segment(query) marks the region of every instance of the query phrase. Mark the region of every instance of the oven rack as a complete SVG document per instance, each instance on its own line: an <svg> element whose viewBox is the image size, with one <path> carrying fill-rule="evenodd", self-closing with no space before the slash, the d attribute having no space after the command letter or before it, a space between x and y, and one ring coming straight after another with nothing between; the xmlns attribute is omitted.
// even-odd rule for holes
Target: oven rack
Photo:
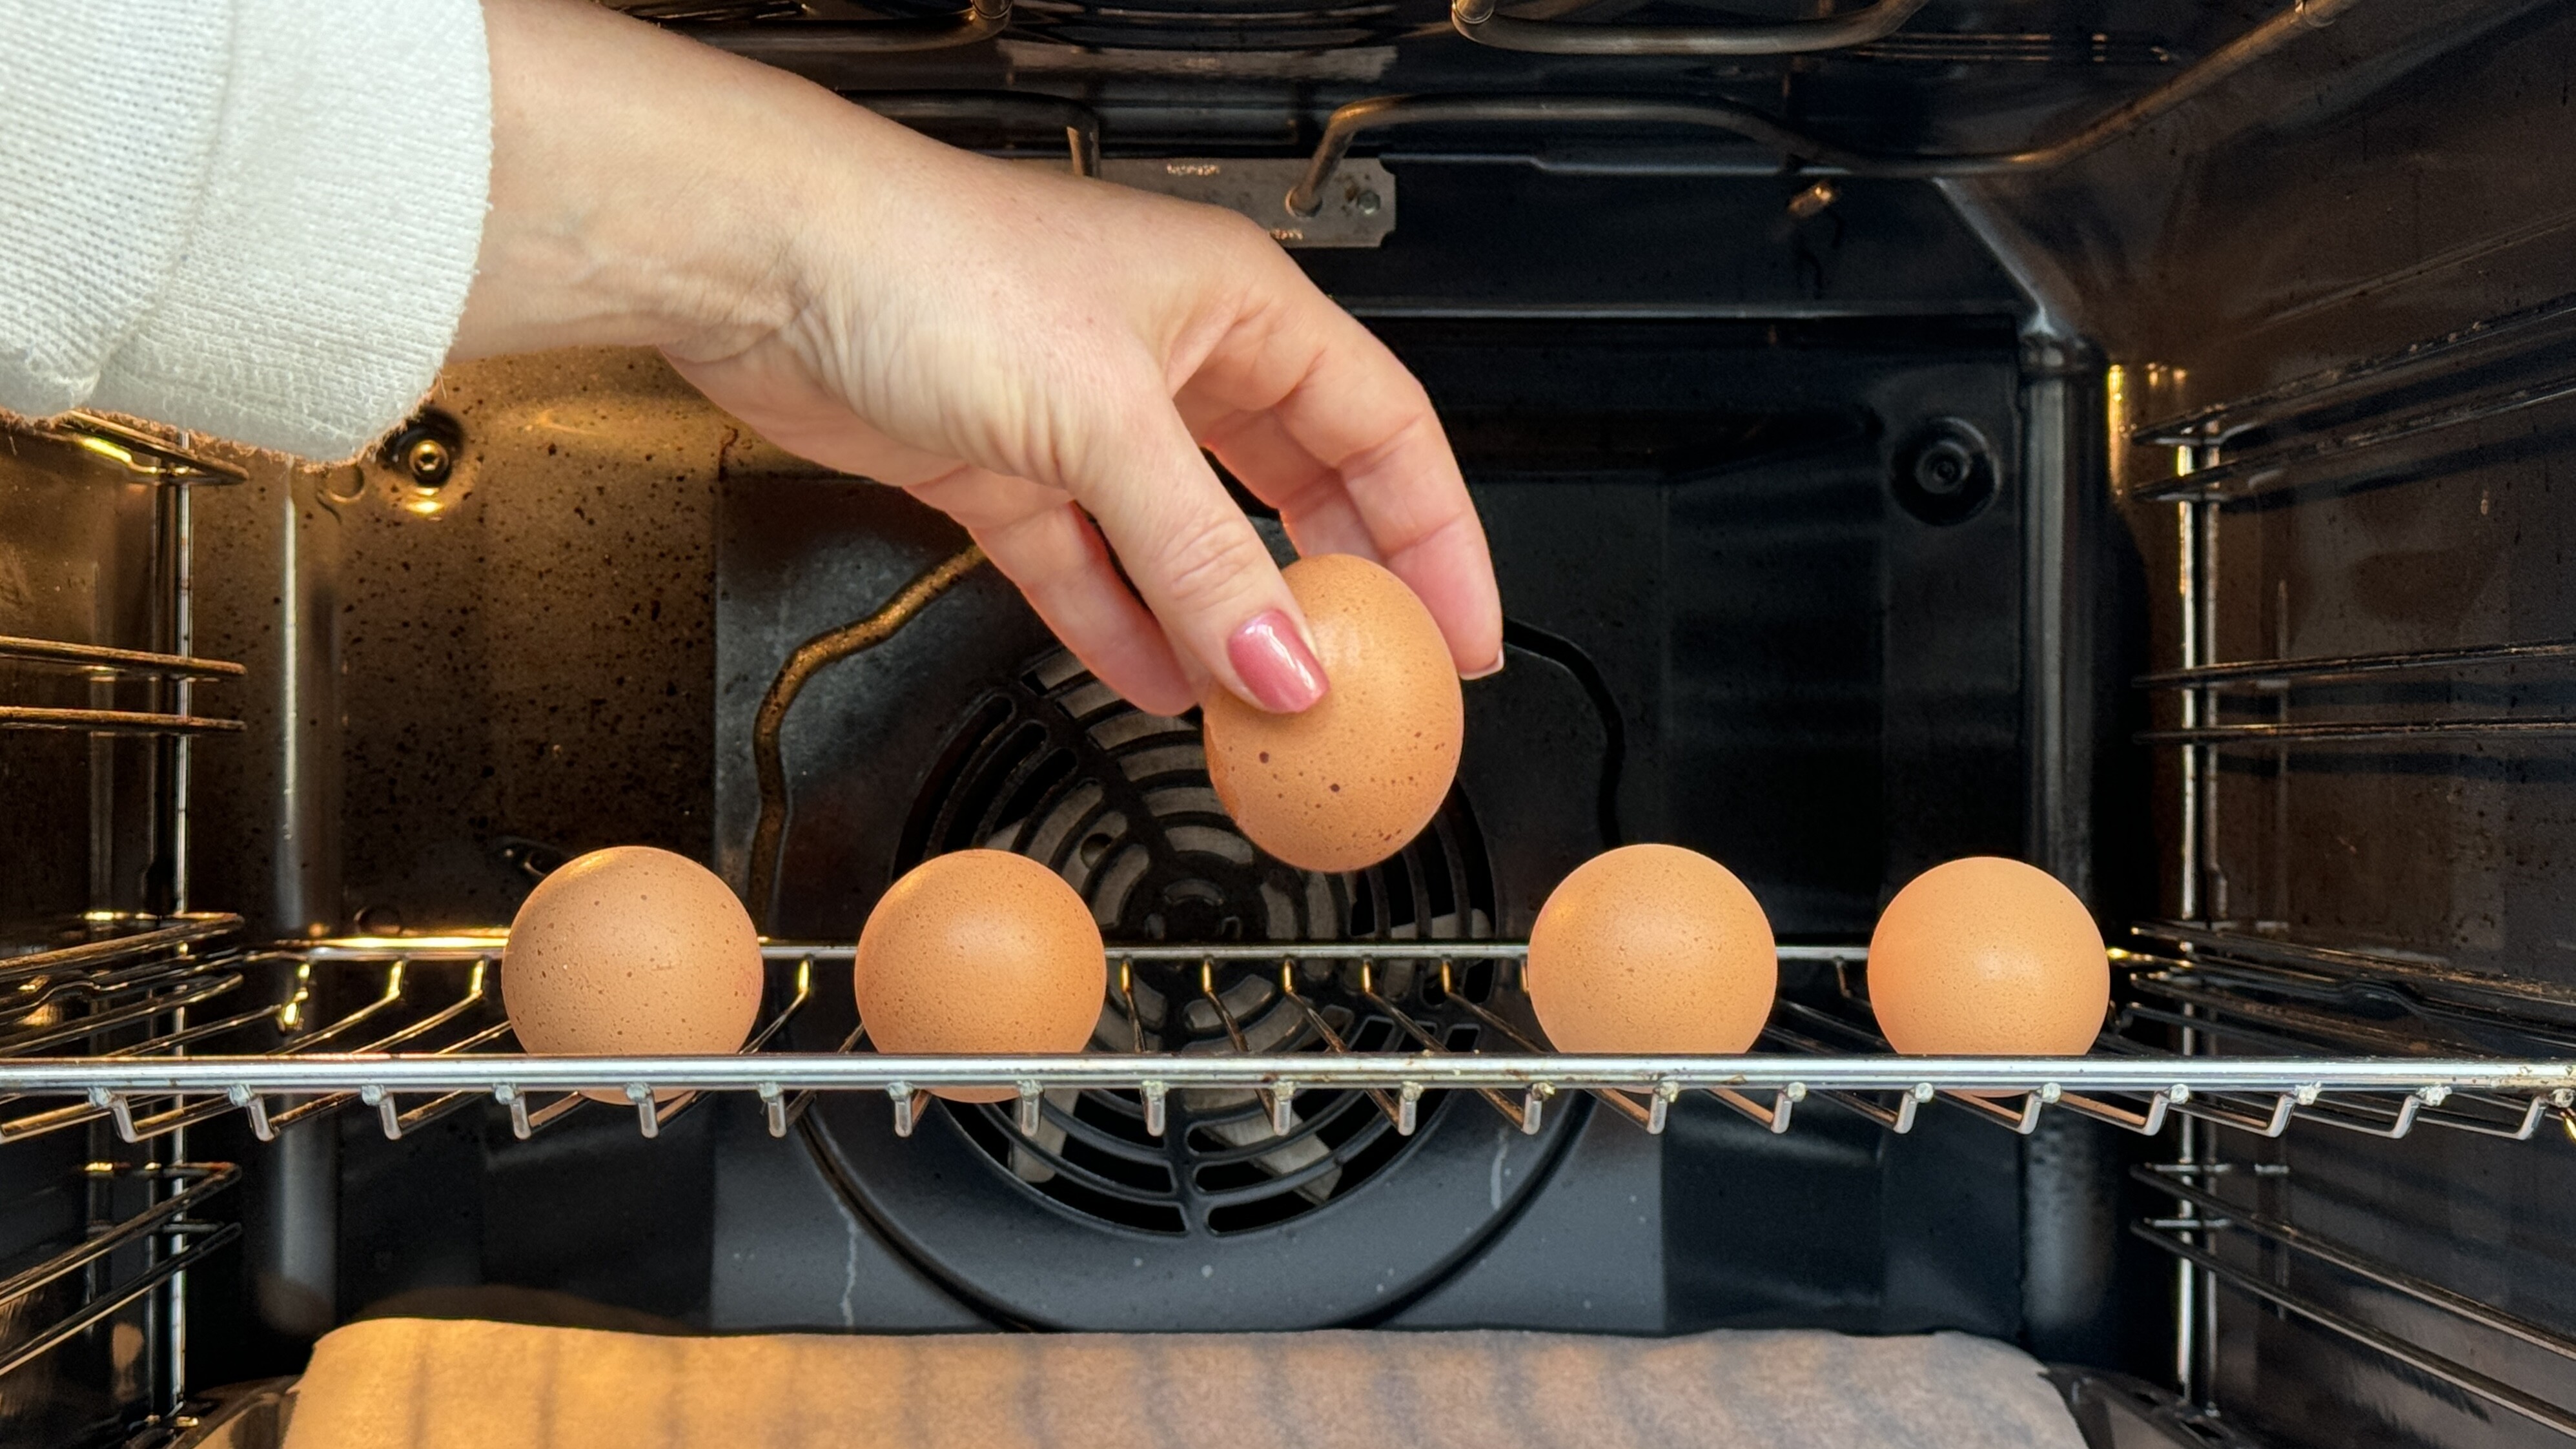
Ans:
<svg viewBox="0 0 2576 1449"><path fill-rule="evenodd" d="M89 707L0 703L0 730L77 732L92 735L182 736L244 732L244 721L196 713L189 705L189 687L198 682L240 679L247 668L233 661L22 636L0 635L0 669L49 671L88 679L93 693ZM144 681L156 686L156 696L177 703L177 709L123 707L112 703L112 687L120 681Z"/></svg>
<svg viewBox="0 0 2576 1449"><path fill-rule="evenodd" d="M2222 1196L2215 1188L2240 1164L2167 1163L2132 1168L2131 1178L2180 1204L2180 1215L2132 1222L2133 1234L2271 1309L2307 1322L2529 1421L2576 1438L2576 1412L2368 1321L2293 1283L2279 1260L2285 1256L2331 1270L2333 1274L2445 1315L2454 1321L2576 1363L2576 1339L2455 1291L2318 1232ZM2260 1268L2223 1257L2219 1243L2227 1238L2248 1241L2273 1262ZM2288 1168L2248 1163L2256 1177L2287 1176Z"/></svg>
<svg viewBox="0 0 2576 1449"><path fill-rule="evenodd" d="M105 1272L115 1253L139 1246L148 1250L142 1268L122 1282L95 1288L76 1306L0 1349L0 1377L5 1377L105 1321L241 1236L241 1224L200 1220L191 1213L239 1182L239 1167L225 1162L197 1162L162 1165L91 1164L84 1170L90 1179L140 1179L175 1189L122 1220L97 1226L79 1241L6 1278L0 1278L0 1323L10 1323L40 1294L77 1276L94 1277Z"/></svg>
<svg viewBox="0 0 2576 1449"><path fill-rule="evenodd" d="M2264 994L2300 980L2265 963L2172 951L2114 951L2132 996L2089 1056L2025 1058L1897 1056L1871 1028L1848 971L1866 960L1861 946L1788 946L1782 959L1832 967L1839 1010L1783 998L1756 1052L1734 1056L1595 1056L1545 1052L1503 1014L1455 994L1511 1051L1446 1051L1399 1005L1374 989L1378 963L1518 963L1527 947L1511 942L1123 948L1110 953L1114 984L1136 963L1282 963L1284 998L1305 1009L1308 1030L1281 1052L908 1057L862 1053L863 1027L833 1052L773 1051L786 1025L811 1002L817 967L848 967L852 947L769 943L764 955L793 974L790 990L737 1055L672 1057L541 1057L512 1052L495 992L500 935L363 938L200 955L183 945L148 977L123 964L93 1014L153 1022L154 1035L98 1056L49 1056L63 1025L26 1047L0 1012L0 1141L106 1120L129 1142L240 1112L262 1140L304 1119L362 1105L393 1138L487 1099L506 1109L517 1136L532 1137L599 1094L632 1107L639 1131L652 1137L713 1093L750 1094L780 1136L820 1091L881 1094L907 1136L936 1087L1013 1090L1022 1131L1035 1133L1048 1090L1099 1089L1135 1093L1159 1136L1173 1091L1255 1089L1277 1122L1293 1122L1300 1092L1367 1090L1401 1133L1413 1131L1429 1093L1473 1090L1524 1132L1537 1132L1556 1097L1587 1092L1654 1133L1685 1094L1704 1092L1775 1133L1788 1131L1799 1104L1823 1098L1901 1134L1935 1101L2024 1135L2052 1108L2153 1136L2177 1115L2275 1137L2297 1119L2393 1140L2424 1125L2524 1141L2552 1114L2576 1137L2576 1052L2506 1056L2434 1050L2403 1032ZM1352 1053L1294 985L1297 964L1334 962L1421 1050ZM178 1008L204 1006L260 969L292 968L295 989L276 1005L188 1020ZM307 1019L315 971L381 972L380 985L352 1010L318 1026ZM190 1055L192 1045L253 1026L274 1029L286 1040L266 1054ZM440 964L458 984L434 1001L420 981Z"/></svg>

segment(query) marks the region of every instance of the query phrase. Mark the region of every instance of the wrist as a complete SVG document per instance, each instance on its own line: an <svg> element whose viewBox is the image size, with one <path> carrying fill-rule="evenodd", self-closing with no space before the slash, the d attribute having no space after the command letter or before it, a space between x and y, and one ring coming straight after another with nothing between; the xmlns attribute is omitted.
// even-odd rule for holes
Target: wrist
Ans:
<svg viewBox="0 0 2576 1449"><path fill-rule="evenodd" d="M834 99L794 78L667 34L579 0L485 0L493 89L490 203L471 289L450 360L576 345L652 346L693 354L733 352L789 320L797 305L791 247L775 198L797 194L801 139L789 131L798 113Z"/></svg>

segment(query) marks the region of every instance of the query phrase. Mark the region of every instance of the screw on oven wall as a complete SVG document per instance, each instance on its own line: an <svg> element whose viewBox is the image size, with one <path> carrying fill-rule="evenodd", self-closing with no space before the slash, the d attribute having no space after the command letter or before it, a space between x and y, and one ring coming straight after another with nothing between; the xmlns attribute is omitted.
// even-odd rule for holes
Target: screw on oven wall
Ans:
<svg viewBox="0 0 2576 1449"><path fill-rule="evenodd" d="M402 470L414 486L426 490L440 489L451 480L463 445L462 426L451 416L436 409L425 409L403 425L387 442L382 453L387 463Z"/></svg>
<svg viewBox="0 0 2576 1449"><path fill-rule="evenodd" d="M1787 214L1796 221L1806 221L1822 213L1839 199L1839 191L1831 180L1819 180L1793 195L1786 206Z"/></svg>
<svg viewBox="0 0 2576 1449"><path fill-rule="evenodd" d="M493 841L493 855L504 866L532 883L543 879L571 859L571 853L563 847L545 842L513 835L501 835Z"/></svg>
<svg viewBox="0 0 2576 1449"><path fill-rule="evenodd" d="M1932 525L1949 525L1966 521L1982 510L1997 491L1997 471L1992 450L1974 426L1955 418L1940 418L1927 423L1910 435L1896 452L1890 486L1900 504L1915 517Z"/></svg>

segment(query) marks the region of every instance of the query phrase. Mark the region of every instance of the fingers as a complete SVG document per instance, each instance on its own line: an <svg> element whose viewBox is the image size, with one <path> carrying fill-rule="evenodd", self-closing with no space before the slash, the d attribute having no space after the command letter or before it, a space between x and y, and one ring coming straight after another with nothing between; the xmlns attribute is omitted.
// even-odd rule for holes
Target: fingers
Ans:
<svg viewBox="0 0 2576 1449"><path fill-rule="evenodd" d="M1126 402L1107 404L1096 426L1063 458L1066 485L1089 510L1176 647L1221 685L1258 707L1272 712L1299 712L1319 700L1328 686L1297 606L1267 549L1208 465L1169 399L1149 382L1126 389Z"/></svg>
<svg viewBox="0 0 2576 1449"><path fill-rule="evenodd" d="M1487 540L1443 439L1436 446L1454 485L1454 507L1443 498L1437 507L1411 507L1422 479L1416 463L1375 459L1343 463L1344 488L1376 539L1387 567L1414 588L1443 630L1462 675L1475 679L1502 668L1502 607Z"/></svg>
<svg viewBox="0 0 2576 1449"><path fill-rule="evenodd" d="M1342 552L1384 563L1365 521L1345 491L1339 474L1318 461L1297 442L1273 414L1235 413L1211 423L1191 422L1202 444L1240 480L1261 479L1259 487L1246 483L1262 501L1279 510L1282 523L1302 556Z"/></svg>
<svg viewBox="0 0 2576 1449"><path fill-rule="evenodd" d="M1195 692L1160 627L1119 578L1097 530L1059 490L976 470L961 469L906 490L961 522L1003 574L1013 582L1049 629L1099 678L1141 709L1166 716L1182 714L1195 703Z"/></svg>
<svg viewBox="0 0 2576 1449"><path fill-rule="evenodd" d="M1215 449L1247 487L1281 510L1299 544L1375 556L1413 588L1440 625L1461 672L1472 677L1501 666L1501 608L1484 536L1456 462L1423 390L1384 345L1299 276L1274 283L1284 294L1217 345L1191 383L1193 411L1242 415ZM1353 547L1356 532L1365 534L1368 548Z"/></svg>

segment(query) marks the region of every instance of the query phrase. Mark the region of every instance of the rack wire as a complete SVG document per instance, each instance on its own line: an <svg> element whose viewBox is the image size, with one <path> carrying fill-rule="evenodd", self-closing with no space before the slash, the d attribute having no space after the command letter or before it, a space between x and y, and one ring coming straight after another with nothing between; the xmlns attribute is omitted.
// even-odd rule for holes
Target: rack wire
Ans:
<svg viewBox="0 0 2576 1449"><path fill-rule="evenodd" d="M65 440L91 454L106 459L139 476L164 485L232 485L248 480L247 469L205 456L181 441L166 438L108 416L74 409L33 425L33 431Z"/></svg>
<svg viewBox="0 0 2576 1449"><path fill-rule="evenodd" d="M2361 477L2398 477L2440 471L2426 465L2478 436L2479 427L2576 398L2576 371L2566 364L2568 340L2576 335L2576 297L2562 297L2348 365L2297 378L2269 391L2137 427L2130 436L2135 445L2179 448L2203 455L2191 469L2143 483L2129 495L2139 501L2232 501L2267 492Z"/></svg>
<svg viewBox="0 0 2576 1449"><path fill-rule="evenodd" d="M1306 1005L1300 1032L1277 1050L1228 1054L1095 1053L1045 1056L893 1056L866 1050L863 1024L831 1052L785 1051L786 1028L814 999L818 969L848 967L851 947L773 943L763 948L780 979L771 1007L742 1051L726 1056L538 1057L515 1051L496 994L501 936L357 938L247 951L200 951L201 935L157 958L83 956L83 968L29 976L61 1010L51 1019L0 1016L0 1115L0 1142L108 1119L122 1139L141 1142L238 1111L263 1140L299 1120L360 1107L394 1138L489 1099L526 1139L601 1098L631 1107L639 1132L652 1137L714 1093L748 1094L782 1136L815 1092L879 1093L908 1135L935 1087L1011 1089L1024 1136L1036 1132L1046 1092L1090 1087L1135 1093L1156 1136L1171 1092L1211 1088L1256 1092L1276 1130L1299 1091L1363 1090L1401 1133L1415 1131L1430 1093L1471 1092L1522 1132L1536 1132L1558 1097L1588 1093L1650 1133L1663 1131L1676 1102L1701 1093L1773 1132L1789 1132L1803 1103L1828 1102L1903 1134L1934 1104L2025 1135L2055 1110L2151 1137L2178 1117L2276 1137L2296 1120L2393 1139L2429 1126L2527 1142L2552 1114L2576 1132L2576 1039L2473 1001L2443 1007L2405 1027L2362 1021L2321 999L2320 973L2203 941L2159 949L2152 926L2140 949L2116 951L2128 998L2091 1053L2080 1057L1905 1057L1876 1033L1854 974L1867 958L1862 946L1787 946L1783 960L1827 973L1829 990L1781 1000L1755 1052L1733 1056L1604 1056L1549 1053L1503 992L1472 1008L1494 1050L1450 1051L1379 983L1381 967L1416 962L1416 989L1463 1001L1451 972L1484 961L1507 973L1527 952L1513 942L1164 946L1112 950L1113 993L1142 961L1198 967L1210 998L1218 965L1278 965L1290 1005ZM1325 962L1394 1023L1409 1051L1354 1052L1297 990L1297 969ZM2456 1027L2462 1019L2512 1026L2533 1051L2499 1054ZM144 1029L142 1038L86 1056L45 1054L111 1027ZM314 1020L317 974L340 977L335 997L355 1003L330 1021ZM171 1012L229 998L244 1004L178 1025ZM2219 1054L2183 1054L2166 1045L2187 1030Z"/></svg>
<svg viewBox="0 0 2576 1449"><path fill-rule="evenodd" d="M2135 680L2140 687L2160 689L2199 689L2206 688L2276 690L2294 683L2327 681L2444 668L2483 668L2576 659L2576 639L2551 639L2486 646L2233 662L2145 674Z"/></svg>
<svg viewBox="0 0 2576 1449"><path fill-rule="evenodd" d="M229 661L15 636L0 636L0 662L60 667L96 675L183 679L240 678L246 674L245 666Z"/></svg>
<svg viewBox="0 0 2576 1449"><path fill-rule="evenodd" d="M40 938L46 942L12 954L0 955L0 988L19 988L28 980L173 959L172 953L239 933L243 919L230 913L186 912L156 916L101 911L83 916Z"/></svg>
<svg viewBox="0 0 2576 1449"><path fill-rule="evenodd" d="M242 677L245 666L229 661L0 634L0 667L68 671L87 677L93 690L111 689L118 680L141 679L174 686L178 709L134 709L105 704L94 694L90 707L0 703L0 730L54 730L100 735L181 736L241 732L246 726L240 720L197 714L188 702L192 682Z"/></svg>
<svg viewBox="0 0 2576 1449"><path fill-rule="evenodd" d="M2135 682L2144 689L2183 691L2195 706L2180 727L2144 730L2132 737L2145 745L2328 745L2344 743L2466 738L2553 738L2576 734L2576 716L2502 715L2216 723L2216 695L2239 691L2261 691L2282 698L2301 685L2443 670L2471 671L2528 665L2562 666L2576 659L2576 641L2550 639L2458 648L2204 664L2142 676Z"/></svg>
<svg viewBox="0 0 2576 1449"><path fill-rule="evenodd" d="M151 1244L148 1264L125 1282L88 1295L85 1302L0 1351L0 1378L11 1373L106 1320L241 1235L240 1224L199 1221L192 1212L239 1181L239 1170L229 1163L212 1162L128 1168L103 1163L90 1168L92 1177L135 1177L187 1185L122 1221L92 1230L85 1238L0 1282L0 1324L10 1323L39 1293L103 1263L120 1250L140 1244Z"/></svg>
<svg viewBox="0 0 2576 1449"><path fill-rule="evenodd" d="M60 730L87 734L180 735L241 732L246 726L239 720L163 711L0 705L0 730Z"/></svg>
<svg viewBox="0 0 2576 1449"><path fill-rule="evenodd" d="M2464 647L2201 664L2139 676L2134 682L2143 689L2183 692L2191 705L2180 727L2139 731L2133 738L2144 745L2330 744L2440 738L2548 738L2576 734L2576 717L2533 715L2456 716L2217 723L2218 696L2256 691L2286 702L2300 686L2447 671L2476 672L2530 666L2563 668L2576 660L2576 640L2546 639Z"/></svg>
<svg viewBox="0 0 2576 1449"><path fill-rule="evenodd" d="M2576 1437L2576 1413L2453 1359L2363 1321L2289 1285L2280 1275L2253 1271L2222 1256L2216 1240L2222 1236L2249 1237L2469 1324L2576 1363L2576 1340L2442 1286L2319 1233L2233 1202L2211 1190L2207 1181L2220 1175L2210 1166L2167 1164L2132 1170L2139 1181L2195 1210L2191 1218L2151 1219L2131 1224L2137 1236L2277 1311L2290 1314L2535 1423Z"/></svg>

